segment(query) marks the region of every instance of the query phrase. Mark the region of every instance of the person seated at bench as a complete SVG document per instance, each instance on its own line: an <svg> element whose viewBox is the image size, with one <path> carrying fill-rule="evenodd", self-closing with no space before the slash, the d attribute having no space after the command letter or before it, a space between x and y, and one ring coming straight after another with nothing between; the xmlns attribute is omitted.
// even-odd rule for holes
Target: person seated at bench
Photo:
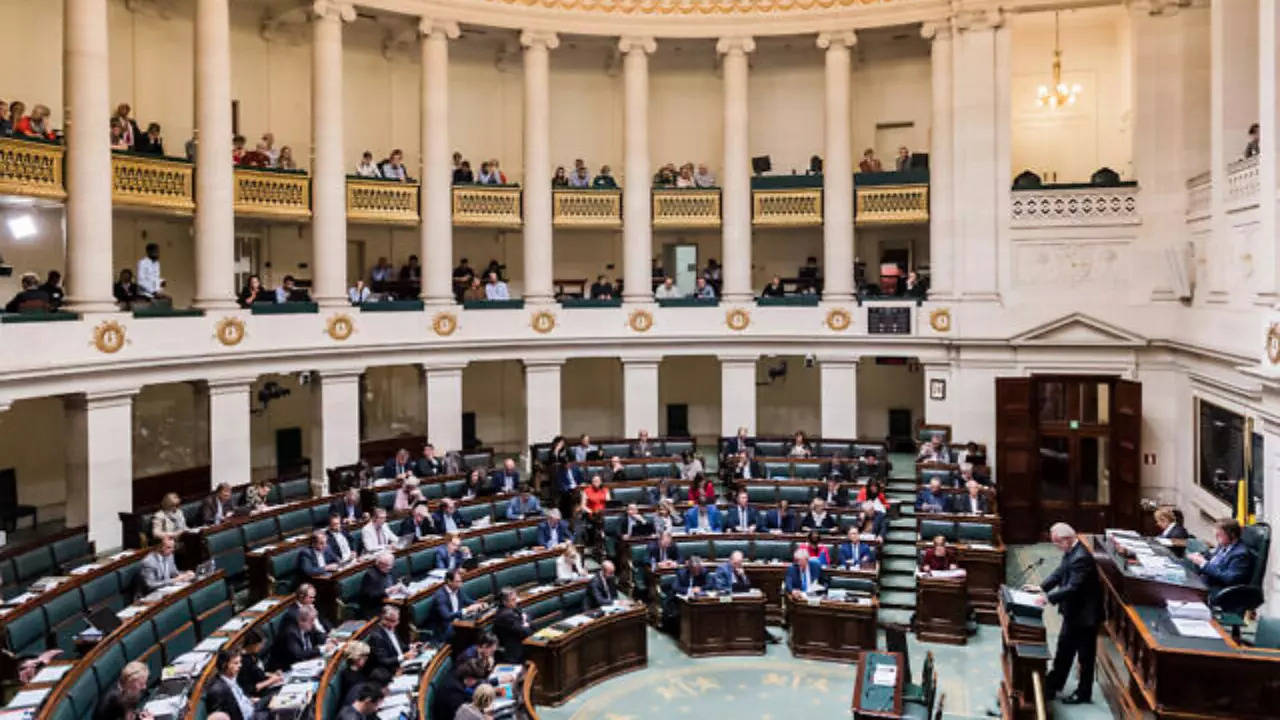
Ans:
<svg viewBox="0 0 1280 720"><path fill-rule="evenodd" d="M824 501L830 507L843 507L848 506L849 502L848 489L841 485L841 478L834 469L832 473L827 479L827 484L819 493L818 497Z"/></svg>
<svg viewBox="0 0 1280 720"><path fill-rule="evenodd" d="M342 523L353 524L359 522L368 516L363 509L358 488L353 487L347 489L345 493L331 502L329 510L331 515L338 515Z"/></svg>
<svg viewBox="0 0 1280 720"><path fill-rule="evenodd" d="M566 542L571 542L573 538L569 525L562 520L560 511L554 507L546 511L544 520L538 526L538 546L545 548L551 548Z"/></svg>
<svg viewBox="0 0 1280 720"><path fill-rule="evenodd" d="M453 621L483 608L483 603L476 602L470 597L462 586L462 572L456 568L446 573L444 586L439 589L433 597L428 617L428 627L432 628L435 638L441 642L448 642L453 637Z"/></svg>
<svg viewBox="0 0 1280 720"><path fill-rule="evenodd" d="M871 478L867 482L859 491L857 497L857 502L860 504L867 502L871 502L875 505L878 512L886 512L889 506L889 501L884 493L879 480L875 478Z"/></svg>
<svg viewBox="0 0 1280 720"><path fill-rule="evenodd" d="M228 483L222 482L217 485L213 494L204 500L201 510L201 518L204 526L211 526L219 524L234 515L237 509L232 502L232 492L231 487Z"/></svg>
<svg viewBox="0 0 1280 720"><path fill-rule="evenodd" d="M483 472L480 468L472 468L468 473L462 489L462 495L461 499L468 500L489 495L491 491L491 486L485 479Z"/></svg>
<svg viewBox="0 0 1280 720"><path fill-rule="evenodd" d="M955 553L948 547L944 536L938 535L933 540L933 544L922 553L920 560L920 570L927 575L935 571L955 570L957 567Z"/></svg>
<svg viewBox="0 0 1280 720"><path fill-rule="evenodd" d="M491 485L493 494L504 494L516 492L521 485L520 473L516 468L514 458L505 458L501 469L493 471Z"/></svg>
<svg viewBox="0 0 1280 720"><path fill-rule="evenodd" d="M425 502L425 498L420 488L420 481L410 473L403 478L401 486L396 492L393 503L393 511L398 513L407 511L419 502ZM407 451L402 451L407 458Z"/></svg>
<svg viewBox="0 0 1280 720"><path fill-rule="evenodd" d="M422 457L418 459L414 468L414 474L420 478L433 477L444 473L444 466L442 461L435 456L435 451L434 446L430 443L426 443L423 448L422 453Z"/></svg>
<svg viewBox="0 0 1280 720"><path fill-rule="evenodd" d="M375 683L364 683L351 691L353 696L351 702L343 707L337 715L336 720L365 720L377 717L379 708L385 694L385 688Z"/></svg>
<svg viewBox="0 0 1280 720"><path fill-rule="evenodd" d="M706 497L700 495L695 502L695 505L688 510L685 516L685 527L687 532L721 532L723 528L720 512L715 506L709 503Z"/></svg>
<svg viewBox="0 0 1280 720"><path fill-rule="evenodd" d="M387 524L387 512L385 508L379 507L374 510L372 518L362 529L360 534L361 538L362 551L367 554L394 547L398 541L395 534Z"/></svg>
<svg viewBox="0 0 1280 720"><path fill-rule="evenodd" d="M619 594L615 566L611 560L605 560L601 565L599 570L588 583L584 604L587 609L600 608L605 607L619 601Z"/></svg>
<svg viewBox="0 0 1280 720"><path fill-rule="evenodd" d="M837 552L837 563L842 566L855 566L860 567L875 563L876 559L875 550L870 544L861 542L859 529L851 526L847 535L847 541L839 545Z"/></svg>
<svg viewBox="0 0 1280 720"><path fill-rule="evenodd" d="M804 549L796 549L793 554L793 563L788 566L784 579L784 592L789 595L795 600L803 601L805 594L814 593L821 590L822 573L820 564L816 559L812 559Z"/></svg>
<svg viewBox="0 0 1280 720"><path fill-rule="evenodd" d="M654 533L653 525L644 517L636 503L627 504L625 515L622 520L619 528L622 538L650 536Z"/></svg>
<svg viewBox="0 0 1280 720"><path fill-rule="evenodd" d="M824 532L829 532L835 530L837 526L835 518L826 511L826 503L820 498L815 498L810 501L809 510L801 520L800 527L803 530L815 529Z"/></svg>
<svg viewBox="0 0 1280 720"><path fill-rule="evenodd" d="M696 554L687 559L684 566L677 570L672 587L672 594L679 596L698 596L709 590L715 589L715 584L711 574L707 572L701 558Z"/></svg>
<svg viewBox="0 0 1280 720"><path fill-rule="evenodd" d="M668 276L663 280L662 284L657 287L654 292L655 299L678 299L684 297L682 292L674 283L674 279Z"/></svg>
<svg viewBox="0 0 1280 720"><path fill-rule="evenodd" d="M454 720L458 717L459 709L467 705L477 690L483 694L488 694L479 687L491 687L485 682L487 675L477 661L462 664L442 682L433 699L429 718L447 718Z"/></svg>
<svg viewBox="0 0 1280 720"><path fill-rule="evenodd" d="M411 542L422 540L429 537L441 534L441 530L436 526L426 502L424 501L413 506L412 514L401 522L399 529L399 535Z"/></svg>
<svg viewBox="0 0 1280 720"><path fill-rule="evenodd" d="M149 668L144 662L134 661L128 663L123 667L117 680L99 699L92 715L92 720L151 720L151 714L140 708L141 700L147 688L149 675Z"/></svg>
<svg viewBox="0 0 1280 720"><path fill-rule="evenodd" d="M672 535L669 530L661 534L658 539L649 542L647 548L647 557L651 570L675 568L680 562L679 548L674 544Z"/></svg>
<svg viewBox="0 0 1280 720"><path fill-rule="evenodd" d="M245 635L242 645L243 652L240 671L237 676L237 683L246 694L252 696L261 696L272 691L284 683L284 673L277 671L268 674L260 658L266 640L258 629L249 629Z"/></svg>
<svg viewBox="0 0 1280 720"><path fill-rule="evenodd" d="M296 279L291 275L286 275L283 279L280 287L276 288L276 303L281 304L295 302L310 302L311 299L308 292L304 289L296 287Z"/></svg>
<svg viewBox="0 0 1280 720"><path fill-rule="evenodd" d="M702 474L697 474L690 484L688 495L688 502L695 503L700 499L705 501L710 504L714 504L716 500L716 492L714 484L711 479Z"/></svg>
<svg viewBox="0 0 1280 720"><path fill-rule="evenodd" d="M971 479L965 485L966 493L954 496L951 508L951 512L967 514L987 514L989 510L989 501L986 495L981 492L981 487L975 480Z"/></svg>
<svg viewBox="0 0 1280 720"><path fill-rule="evenodd" d="M676 511L674 501L671 497L665 497L658 501L653 521L655 533L660 534L670 532L677 527L683 526L683 516Z"/></svg>
<svg viewBox="0 0 1280 720"><path fill-rule="evenodd" d="M785 291L780 277L775 275L767 285L761 290L760 297L781 297L785 296Z"/></svg>
<svg viewBox="0 0 1280 720"><path fill-rule="evenodd" d="M189 582L195 575L190 571L178 571L173 556L176 544L174 537L163 537L156 548L140 562L139 579L141 590L141 595L146 595L158 589L176 582Z"/></svg>
<svg viewBox="0 0 1280 720"><path fill-rule="evenodd" d="M1180 513L1175 509L1167 508L1159 508L1154 511L1154 520L1160 531L1159 538L1172 539L1187 539L1190 535L1179 520Z"/></svg>
<svg viewBox="0 0 1280 720"><path fill-rule="evenodd" d="M879 474L881 467L880 459L878 453L873 449L866 449L858 462L856 473L860 476L874 476Z"/></svg>
<svg viewBox="0 0 1280 720"><path fill-rule="evenodd" d="M5 305L5 312L9 313L28 312L50 312L52 308L52 301L48 293L40 288L39 276L34 273L24 273L21 278L21 290Z"/></svg>
<svg viewBox="0 0 1280 720"><path fill-rule="evenodd" d="M328 536L326 530L317 530L312 533L308 549L301 551L298 556L298 570L302 575L312 578L325 575L336 570L339 566L340 562L335 552L328 547Z"/></svg>
<svg viewBox="0 0 1280 720"><path fill-rule="evenodd" d="M503 663L520 664L523 660L523 640L533 632L527 613L521 610L518 604L518 596L515 590L509 587L503 587L499 592L499 609L493 619L493 631L499 646L497 656Z"/></svg>
<svg viewBox="0 0 1280 720"><path fill-rule="evenodd" d="M744 568L744 556L741 550L735 550L730 555L728 561L721 565L714 575L715 586L721 590L736 593L748 592L753 588Z"/></svg>
<svg viewBox="0 0 1280 720"><path fill-rule="evenodd" d="M809 557L816 560L824 567L831 564L831 557L827 547L821 544L818 530L814 529L810 529L804 541L798 543L798 547L803 549L808 553Z"/></svg>
<svg viewBox="0 0 1280 720"><path fill-rule="evenodd" d="M180 508L181 500L178 494L170 492L163 497L159 508L152 517L151 532L153 539L158 539L164 537L177 537L188 530L185 514Z"/></svg>
<svg viewBox="0 0 1280 720"><path fill-rule="evenodd" d="M479 660L487 675L492 675L496 664L496 656L498 648L498 638L491 632L482 630L474 643L460 652L456 662L460 664L468 662L474 659Z"/></svg>
<svg viewBox="0 0 1280 720"><path fill-rule="evenodd" d="M447 543L436 548L434 555L435 568L450 570L459 569L471 556L471 550L463 545L460 537L457 533L453 533L448 536Z"/></svg>
<svg viewBox="0 0 1280 720"><path fill-rule="evenodd" d="M941 479L935 476L930 479L928 486L919 492L916 503L916 509L922 512L943 513L951 504L947 494L942 492Z"/></svg>
<svg viewBox="0 0 1280 720"><path fill-rule="evenodd" d="M918 453L916 462L926 462L949 463L951 460L950 450L943 444L941 434L934 433L928 442L922 444Z"/></svg>
<svg viewBox="0 0 1280 720"><path fill-rule="evenodd" d="M353 558L355 554L351 546L351 540L342 526L342 516L331 513L326 531L327 539L327 546L338 559L338 563L347 563Z"/></svg>
<svg viewBox="0 0 1280 720"><path fill-rule="evenodd" d="M365 673L372 679L382 678L388 681L400 672L400 666L403 661L417 657L418 649L414 644L406 648L399 640L396 631L400 618L400 611L396 605L384 605L379 612L379 622L364 638L369 647L369 658L365 663Z"/></svg>
<svg viewBox="0 0 1280 720"><path fill-rule="evenodd" d="M641 458L650 457L654 456L656 446L650 439L648 431L641 428L638 432L638 437L636 442L632 444L630 449L632 457Z"/></svg>
<svg viewBox="0 0 1280 720"><path fill-rule="evenodd" d="M285 611L281 623L281 629L297 622L299 615L304 608L316 609L315 603L317 596L317 592L315 586L308 582L301 582L295 593L295 600ZM314 628L321 633L328 633L317 612L317 616L314 622Z"/></svg>
<svg viewBox="0 0 1280 720"><path fill-rule="evenodd" d="M394 555L388 551L383 551L377 555L373 565L364 572L358 597L363 616L367 618L373 616L382 606L386 599L391 588L397 584L397 579L394 573Z"/></svg>
<svg viewBox="0 0 1280 720"><path fill-rule="evenodd" d="M878 537L883 538L888 526L887 514L877 509L874 502L868 500L860 505L860 517L858 523L860 530L863 534L873 534Z"/></svg>
<svg viewBox="0 0 1280 720"><path fill-rule="evenodd" d="M376 678L370 676L368 661L371 655L369 644L359 640L349 640L342 647L341 651L346 662L339 679L339 686L343 705L349 705L356 700L360 686ZM390 674L375 679L380 682L385 682L391 679Z"/></svg>
<svg viewBox="0 0 1280 720"><path fill-rule="evenodd" d="M436 526L444 533L454 533L471 526L471 522L463 518L457 509L457 501L451 498L443 498L440 503L438 511L434 518Z"/></svg>
<svg viewBox="0 0 1280 720"><path fill-rule="evenodd" d="M521 483L518 487L516 496L511 499L506 506L505 515L508 520L520 520L526 517L541 514L542 510L538 498L531 494L528 484Z"/></svg>
<svg viewBox="0 0 1280 720"><path fill-rule="evenodd" d="M295 663L320 657L325 650L325 634L316 629L317 611L313 606L304 606L299 609L296 622L281 630L272 645L270 668L274 670L282 670L290 667Z"/></svg>
<svg viewBox="0 0 1280 720"><path fill-rule="evenodd" d="M767 511L764 515L764 526L765 530L787 533L795 533L798 529L798 522L795 514L791 512L788 500L784 498L779 500L777 508Z"/></svg>
<svg viewBox="0 0 1280 720"><path fill-rule="evenodd" d="M270 479L264 477L251 482L245 489L245 506L252 511L259 511L265 509L269 506L269 498L272 487Z"/></svg>
<svg viewBox="0 0 1280 720"><path fill-rule="evenodd" d="M1185 557L1199 569L1199 574L1209 588L1209 598L1211 602L1223 588L1246 584L1250 581L1253 569L1253 557L1249 551L1240 541L1242 532L1239 524L1234 520L1226 519L1215 523L1214 530L1218 548L1208 557L1201 553L1188 553Z"/></svg>
<svg viewBox="0 0 1280 720"><path fill-rule="evenodd" d="M750 506L747 490L739 490L736 495L734 506L725 513L727 526L731 530L739 532L754 532L760 523L759 512Z"/></svg>
<svg viewBox="0 0 1280 720"><path fill-rule="evenodd" d="M237 680L242 664L241 650L235 647L219 650L215 663L216 675L206 690L205 705L207 713L224 713L233 720L264 720L270 715L265 708L259 708L257 700L244 692L240 687Z"/></svg>
<svg viewBox="0 0 1280 720"><path fill-rule="evenodd" d="M986 459L985 454L980 451L976 442L971 441L966 444L965 448L957 452L955 461L962 469L966 466L971 467L975 465L985 464Z"/></svg>
<svg viewBox="0 0 1280 720"><path fill-rule="evenodd" d="M812 448L806 437L805 433L801 431L795 433L791 446L788 452L788 457L796 459L804 459L812 457Z"/></svg>

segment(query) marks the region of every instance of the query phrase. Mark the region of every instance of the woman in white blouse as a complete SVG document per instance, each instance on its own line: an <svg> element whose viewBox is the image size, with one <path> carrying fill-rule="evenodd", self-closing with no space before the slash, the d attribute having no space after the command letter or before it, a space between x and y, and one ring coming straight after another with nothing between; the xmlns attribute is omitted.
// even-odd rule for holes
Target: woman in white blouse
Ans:
<svg viewBox="0 0 1280 720"><path fill-rule="evenodd" d="M586 576L581 557L573 543L569 542L565 544L563 552L556 560L556 571L557 581L566 582Z"/></svg>

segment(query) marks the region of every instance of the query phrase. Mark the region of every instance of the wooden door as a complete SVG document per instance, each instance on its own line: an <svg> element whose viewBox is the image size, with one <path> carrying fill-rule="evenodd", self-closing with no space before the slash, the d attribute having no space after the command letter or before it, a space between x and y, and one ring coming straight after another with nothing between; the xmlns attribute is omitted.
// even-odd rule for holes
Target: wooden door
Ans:
<svg viewBox="0 0 1280 720"><path fill-rule="evenodd" d="M1007 543L1024 543L1037 541L1041 533L1038 509L1038 495L1036 485L1036 450L1035 423L1032 414L1032 382L1030 378L997 378L996 383L996 472L998 479L1003 540Z"/></svg>
<svg viewBox="0 0 1280 720"><path fill-rule="evenodd" d="M1114 388L1114 408L1112 426L1112 446L1113 478L1112 497L1113 521L1117 527L1138 528L1139 522L1142 404L1142 388L1140 383L1126 380L1116 380Z"/></svg>

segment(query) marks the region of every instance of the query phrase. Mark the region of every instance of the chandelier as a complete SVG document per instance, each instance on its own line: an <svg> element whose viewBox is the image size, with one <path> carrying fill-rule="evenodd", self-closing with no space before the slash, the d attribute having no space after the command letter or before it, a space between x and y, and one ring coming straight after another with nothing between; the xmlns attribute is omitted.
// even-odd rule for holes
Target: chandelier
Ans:
<svg viewBox="0 0 1280 720"><path fill-rule="evenodd" d="M1052 68L1052 86L1041 85L1037 89L1037 106L1054 109L1075 104L1078 96L1082 91L1082 86L1077 82L1069 86L1061 80L1061 59L1059 17L1059 12L1055 12L1055 34L1054 57Z"/></svg>

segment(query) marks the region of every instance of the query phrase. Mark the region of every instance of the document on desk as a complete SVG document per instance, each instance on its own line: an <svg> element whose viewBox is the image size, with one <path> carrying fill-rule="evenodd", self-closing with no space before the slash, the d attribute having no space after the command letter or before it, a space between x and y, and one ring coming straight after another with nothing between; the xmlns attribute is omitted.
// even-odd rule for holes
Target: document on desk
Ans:
<svg viewBox="0 0 1280 720"><path fill-rule="evenodd" d="M872 685L885 686L895 686L898 672L896 665L880 664L874 669L872 680Z"/></svg>
<svg viewBox="0 0 1280 720"><path fill-rule="evenodd" d="M184 695L174 695L146 702L144 709L154 717L178 717L181 715L186 699Z"/></svg>
<svg viewBox="0 0 1280 720"><path fill-rule="evenodd" d="M64 664L43 667L32 679L30 683L55 683L63 677L68 671L74 667L74 664Z"/></svg>
<svg viewBox="0 0 1280 720"><path fill-rule="evenodd" d="M11 700L5 709L10 709L34 707L38 706L50 693L52 689L50 686L45 688L19 691Z"/></svg>
<svg viewBox="0 0 1280 720"><path fill-rule="evenodd" d="M1168 600L1166 603L1170 616L1176 619L1198 620L1207 621L1211 619L1212 615L1210 608L1204 602L1194 601L1186 601Z"/></svg>
<svg viewBox="0 0 1280 720"><path fill-rule="evenodd" d="M1038 594L1015 589L1009 589L1009 596L1013 603L1020 605L1025 605L1038 606L1040 597Z"/></svg>
<svg viewBox="0 0 1280 720"><path fill-rule="evenodd" d="M1221 637L1214 627L1208 621L1179 618L1171 618L1172 621L1178 633L1184 637L1207 638L1211 639Z"/></svg>

